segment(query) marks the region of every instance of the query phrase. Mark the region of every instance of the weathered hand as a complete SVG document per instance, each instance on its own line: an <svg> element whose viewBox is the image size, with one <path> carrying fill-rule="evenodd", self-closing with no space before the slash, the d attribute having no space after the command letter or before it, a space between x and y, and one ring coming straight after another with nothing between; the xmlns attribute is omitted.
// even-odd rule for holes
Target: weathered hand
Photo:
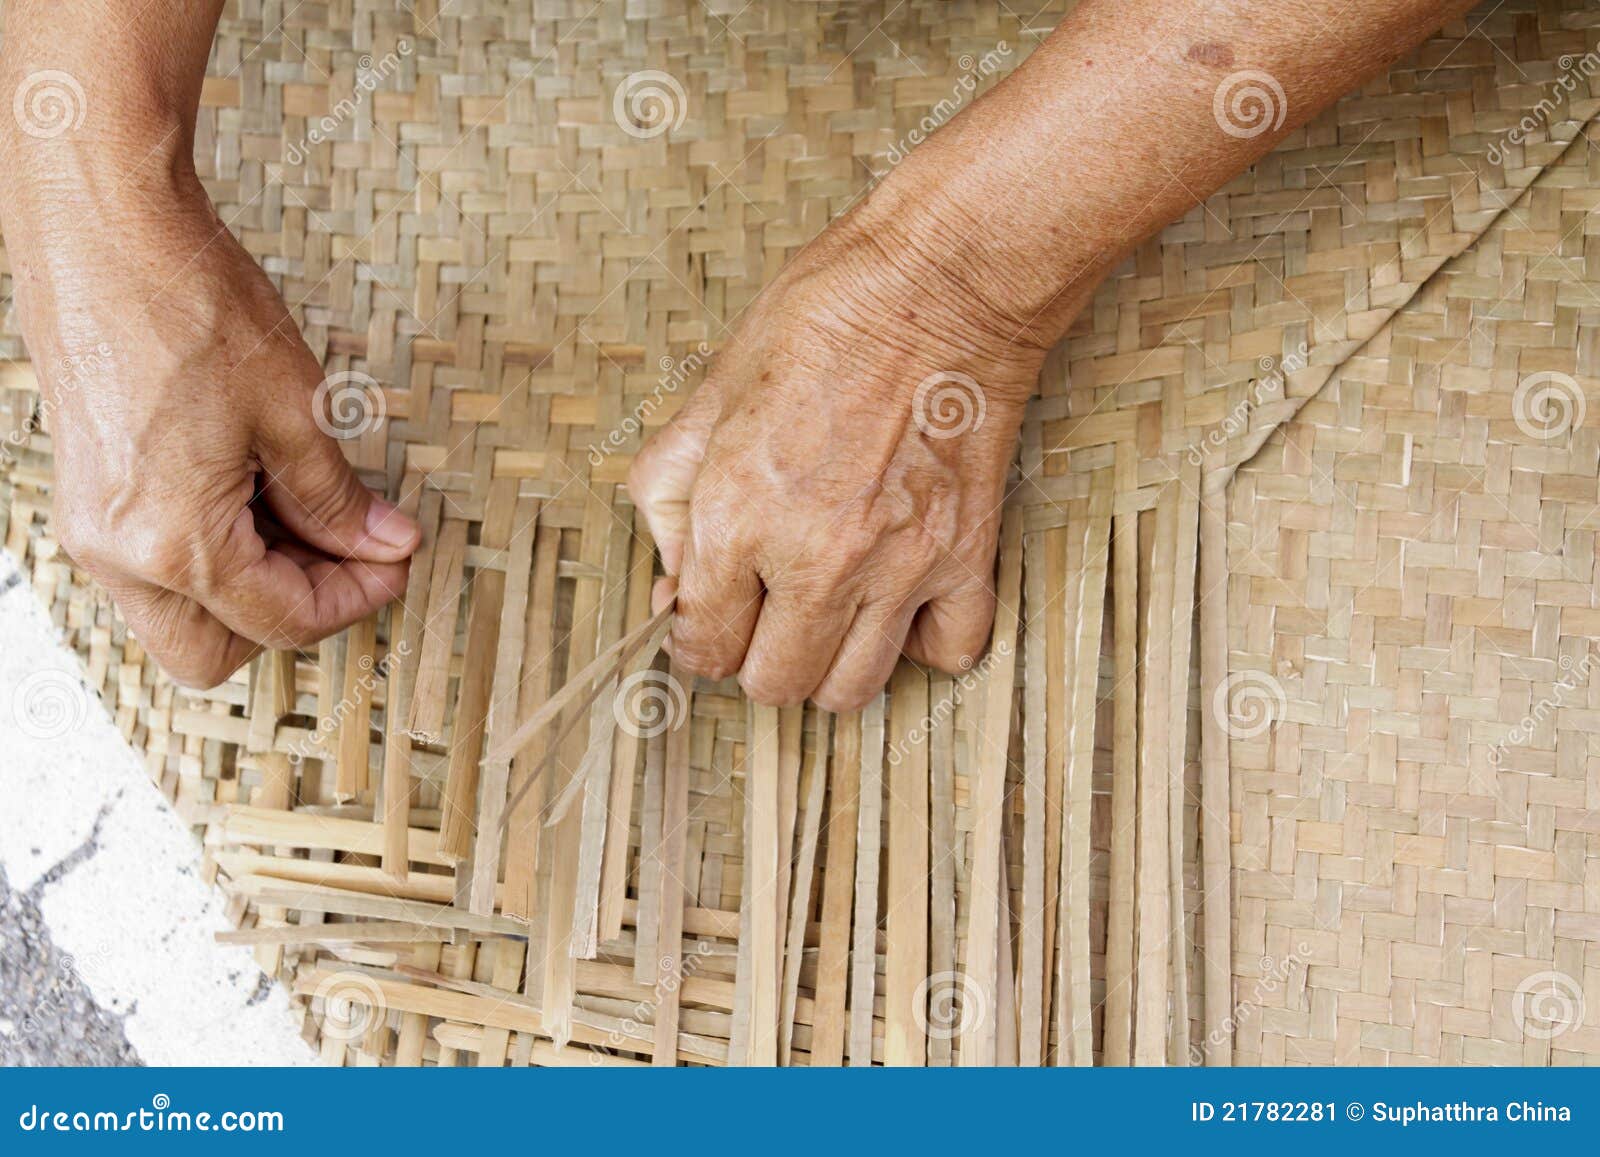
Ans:
<svg viewBox="0 0 1600 1157"><path fill-rule="evenodd" d="M36 365L57 465L56 526L65 549L109 590L138 640L181 683L206 687L224 680L262 644L282 648L306 645L369 614L403 591L407 562L420 536L414 523L364 487L318 419L323 373L264 274L223 225L196 184L182 181L173 196L48 218L9 219L23 328Z"/></svg>
<svg viewBox="0 0 1600 1157"><path fill-rule="evenodd" d="M757 702L792 705L809 697L828 710L855 710L884 686L900 654L952 672L965 668L983 650L994 612L993 567L1001 503L1026 399L1032 393L1044 353L915 245L848 217L800 253L749 309L703 385L634 462L628 486L656 538L668 575L656 592L658 608L676 593L677 609L671 640L674 658L696 673L719 679L737 670L742 687Z"/></svg>

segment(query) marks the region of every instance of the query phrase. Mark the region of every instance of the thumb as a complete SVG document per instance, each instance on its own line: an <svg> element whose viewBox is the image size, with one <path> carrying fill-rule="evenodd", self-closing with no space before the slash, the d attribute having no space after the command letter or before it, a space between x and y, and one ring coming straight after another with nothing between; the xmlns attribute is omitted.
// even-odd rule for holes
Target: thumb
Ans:
<svg viewBox="0 0 1600 1157"><path fill-rule="evenodd" d="M411 518L364 486L343 454L338 441L318 426L311 413L292 406L279 408L258 433L258 456L267 475L263 498L285 528L310 545L332 556L374 562L396 562L411 555L421 539L420 528Z"/></svg>
<svg viewBox="0 0 1600 1157"><path fill-rule="evenodd" d="M644 516L661 555L663 565L669 576L678 574L688 533L690 497L712 428L720 414L720 392L707 381L689 399L673 420L641 449L630 468L627 486L632 501Z"/></svg>

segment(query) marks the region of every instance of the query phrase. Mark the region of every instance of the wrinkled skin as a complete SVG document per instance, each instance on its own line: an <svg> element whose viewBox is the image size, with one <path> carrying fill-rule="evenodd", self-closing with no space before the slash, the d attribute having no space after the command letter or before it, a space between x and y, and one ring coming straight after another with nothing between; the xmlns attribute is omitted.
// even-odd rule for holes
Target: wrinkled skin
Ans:
<svg viewBox="0 0 1600 1157"><path fill-rule="evenodd" d="M858 709L885 684L900 654L951 672L966 669L984 649L994 611L993 564L1002 498L1026 399L1033 390L1044 353L969 288L903 243L887 246L847 217L801 253L748 310L702 386L634 462L628 487L647 518L669 576L656 590L657 606L678 598L671 643L677 662L713 679L737 672L743 689L760 703L795 704L809 697L831 711Z"/></svg>
<svg viewBox="0 0 1600 1157"><path fill-rule="evenodd" d="M265 275L216 217L197 184L186 183L158 212L140 211L126 223L111 209L99 220L29 222L47 236L27 249L43 257L19 264L17 300L36 366L57 461L56 526L63 548L110 591L136 637L180 683L203 687L222 682L262 645L283 648L305 645L370 614L404 591L408 557L420 537L413 522L362 487L338 445L315 421L313 396L324 375Z"/></svg>

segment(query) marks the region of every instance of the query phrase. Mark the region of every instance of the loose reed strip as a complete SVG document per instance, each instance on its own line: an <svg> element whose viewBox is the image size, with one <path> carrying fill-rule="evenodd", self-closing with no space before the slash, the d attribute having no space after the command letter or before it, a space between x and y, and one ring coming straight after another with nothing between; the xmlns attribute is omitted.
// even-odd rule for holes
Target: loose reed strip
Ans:
<svg viewBox="0 0 1600 1157"><path fill-rule="evenodd" d="M895 1066L922 1066L926 1064L926 1040L928 981L929 775L926 727L929 717L927 674L912 664L901 664L895 671L889 689L888 860L885 902L887 945L884 988L886 1015L884 1063Z"/></svg>
<svg viewBox="0 0 1600 1157"><path fill-rule="evenodd" d="M851 907L855 877L856 833L858 824L861 723L859 712L837 717L833 733L833 757L826 768L829 777L827 843L819 940L814 988L816 1009L814 1029L809 1040L812 1065L837 1066L843 1061L846 1029L845 1011L850 958Z"/></svg>
<svg viewBox="0 0 1600 1157"><path fill-rule="evenodd" d="M524 656L533 549L539 505L538 499L528 498L516 500L509 540L498 637L486 721L486 743L491 751L503 747L514 723ZM506 816L511 767L509 758L484 757L480 776L469 909L483 914L492 913L502 857L502 826Z"/></svg>
<svg viewBox="0 0 1600 1157"><path fill-rule="evenodd" d="M1138 945L1135 981L1134 1064L1160 1065L1165 1055L1170 974L1171 888L1169 839L1171 778L1170 717L1171 634L1178 507L1178 485L1170 482L1161 488L1155 513L1141 518L1141 555L1148 559L1148 598L1143 607L1139 691L1139 788L1136 892Z"/></svg>
<svg viewBox="0 0 1600 1157"><path fill-rule="evenodd" d="M1203 1021L1205 1029L1203 1058L1206 1065L1231 1066L1233 1037L1231 1030L1232 982L1231 870L1232 832L1228 777L1227 733L1213 705L1225 690L1228 661L1228 598L1226 498L1218 473L1209 470L1203 478L1199 533L1199 556L1202 596L1200 605L1202 788L1200 828L1203 863Z"/></svg>
<svg viewBox="0 0 1600 1157"><path fill-rule="evenodd" d="M660 904L665 768L665 738L660 732L649 736L646 748L641 808L640 863L635 952L633 966L635 981L642 984L654 984L658 954L657 938Z"/></svg>
<svg viewBox="0 0 1600 1157"><path fill-rule="evenodd" d="M423 488L420 481L407 474L410 485L404 492L419 494L417 514L424 536L412 560L404 602L391 613L389 678L391 682L386 703L383 778L383 820L382 867L395 880L404 880L408 871L408 848L412 785L412 743L407 727L408 706L414 695L415 679L426 618L427 586L438 532L442 495L436 490Z"/></svg>
<svg viewBox="0 0 1600 1157"><path fill-rule="evenodd" d="M621 934L628 882L629 838L641 736L636 729L625 729L617 736L603 845L599 891L598 938L608 942ZM627 612L628 638L649 620L651 592L653 584L653 553L646 539L635 532L630 568L629 603ZM654 660L652 647L647 645L646 649ZM660 640L651 640L656 648Z"/></svg>
<svg viewBox="0 0 1600 1157"><path fill-rule="evenodd" d="M345 713L340 725L334 795L336 802L358 798L370 788L370 764L372 757L371 722L374 693L377 683L375 672L377 664L377 616L373 615L352 625L348 631L340 706Z"/></svg>
<svg viewBox="0 0 1600 1157"><path fill-rule="evenodd" d="M847 1059L851 1067L870 1065L873 1061L874 1003L876 990L878 906L883 817L883 754L885 705L881 693L860 714L859 804L857 814L854 911L854 927L852 940Z"/></svg>
<svg viewBox="0 0 1600 1157"><path fill-rule="evenodd" d="M930 683L930 694L941 709L932 712L933 721L929 738L931 859L929 889L929 976L955 976L957 969L956 899L957 858L961 855L961 842L956 830L955 784L957 741L954 715L958 696L956 681L947 675L935 674ZM941 1024L941 1031L931 1034L928 1044L928 1064L949 1067L953 1057L952 1034ZM977 677L970 672L962 676L963 684Z"/></svg>
<svg viewBox="0 0 1600 1157"><path fill-rule="evenodd" d="M781 899L779 890L780 858L787 855L780 842L780 767L782 760L779 710L754 703L749 708L750 745L746 789L750 794L750 830L746 833L748 850L746 868L749 873L750 1013L747 1064L769 1067L777 1063L780 984L779 951Z"/></svg>
<svg viewBox="0 0 1600 1157"><path fill-rule="evenodd" d="M546 935L541 947L544 977L541 999L545 1030L558 1043L565 1043L571 1036L571 1013L575 992L573 958L570 952L580 830L576 816L568 815L548 833L549 854L541 857L548 866L547 892L541 910ZM605 631L607 556L614 542L609 532L615 523L610 509L615 487L603 484L588 491L584 505L580 566L574 582L572 630L568 658L568 683L581 682L595 658L607 650ZM585 710L615 673L609 670L597 683L547 757L551 767L550 799L559 799L571 781L580 775L587 749L584 736L575 726L590 719Z"/></svg>
<svg viewBox="0 0 1600 1157"><path fill-rule="evenodd" d="M1023 870L1021 916L1021 948L1018 975L1018 1015L1019 1063L1026 1068L1043 1064L1048 1032L1045 1024L1047 955L1046 898L1047 737L1045 626L1047 598L1046 591L1045 532L1023 535L1023 570L1025 587L1023 710Z"/></svg>
<svg viewBox="0 0 1600 1157"><path fill-rule="evenodd" d="M1132 1013L1135 923L1134 918L1135 844L1138 809L1138 723L1137 700L1138 666L1138 512L1120 509L1113 519L1113 653L1114 657L1112 758L1113 767L1104 1006L1102 1040L1104 1064L1128 1065L1132 1058Z"/></svg>
<svg viewBox="0 0 1600 1157"><path fill-rule="evenodd" d="M451 721L450 759L442 800L441 848L458 863L467 859L475 843L481 756L496 666L497 643L506 587L506 572L488 566L475 568L469 595L466 636L454 715ZM480 538L480 547L503 557L510 542L516 510L516 480L507 478L491 482Z"/></svg>
<svg viewBox="0 0 1600 1157"><path fill-rule="evenodd" d="M418 742L437 743L443 736L453 647L464 581L468 524L463 518L442 518L432 558L432 571L427 587L429 595L406 731Z"/></svg>
<svg viewBox="0 0 1600 1157"><path fill-rule="evenodd" d="M542 765L543 749L532 731L526 743L519 742L512 725L511 736L489 754L491 763L507 758L511 761L510 793L496 841L504 840L505 914L529 920L533 909L542 827L537 821L543 800L543 785L533 772ZM519 718L532 719L548 703L557 665L553 608L556 603L561 532L557 526L542 526L536 530L532 583L526 623L527 643L516 708ZM533 990L542 985L542 970L528 969L524 982ZM542 932L530 933L530 958L535 957Z"/></svg>
<svg viewBox="0 0 1600 1157"><path fill-rule="evenodd" d="M1113 480L1110 470L1096 471L1081 536L1074 535L1073 563L1068 567L1069 581L1077 593L1068 656L1071 671L1063 772L1068 811L1060 866L1064 883L1059 890L1063 929L1061 1004L1065 1014L1059 1018L1058 1049L1072 1065L1087 1066L1093 1064L1090 918L1092 845L1091 841L1097 693L1111 547Z"/></svg>
<svg viewBox="0 0 1600 1157"><path fill-rule="evenodd" d="M657 1064L675 1064L678 1054L679 1014L683 972L682 950L687 864L684 845L689 806L691 715L686 709L673 723L666 736L662 820L663 834L659 845L660 871L657 956L658 961L654 995L654 1056ZM685 686L693 681L675 664L669 671L670 678Z"/></svg>
<svg viewBox="0 0 1600 1157"><path fill-rule="evenodd" d="M971 992L985 1009L997 1009L997 1016L967 1017L962 1028L960 1061L963 1066L990 1066L996 1063L1000 992L998 976L1001 924L1002 812L1004 808L1007 742L1012 704L1021 583L1021 519L1014 507L1004 513L1000 537L1000 579L997 590L997 606L989 650L992 659L979 680L973 706L973 733L971 764L976 776L971 802L974 818L967 945L967 979Z"/></svg>
<svg viewBox="0 0 1600 1157"><path fill-rule="evenodd" d="M1169 632L1168 711L1168 827L1170 888L1169 945L1171 967L1167 1057L1170 1064L1187 1064L1190 1026L1188 979L1190 959L1186 920L1184 871L1186 806L1185 771L1187 764L1190 674L1195 617L1199 491L1199 467L1184 457L1173 497L1176 523L1174 583Z"/></svg>
<svg viewBox="0 0 1600 1157"><path fill-rule="evenodd" d="M810 913L815 863L828 776L832 715L819 709L816 713L815 742L806 750L807 758L802 769L802 796L799 840L786 925L782 1001L780 1011L779 1063L786 1065L792 1062L794 1021Z"/></svg>
<svg viewBox="0 0 1600 1157"><path fill-rule="evenodd" d="M447 942L459 932L450 928L427 928L383 921L322 925L314 927L290 926L217 931L214 935L215 943L232 945L274 945L325 946L353 944Z"/></svg>

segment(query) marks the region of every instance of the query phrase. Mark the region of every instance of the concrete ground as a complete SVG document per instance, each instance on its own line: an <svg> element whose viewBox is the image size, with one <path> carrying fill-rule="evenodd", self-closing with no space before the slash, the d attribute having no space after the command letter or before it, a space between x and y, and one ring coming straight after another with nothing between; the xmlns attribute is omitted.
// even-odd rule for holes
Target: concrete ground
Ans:
<svg viewBox="0 0 1600 1157"><path fill-rule="evenodd" d="M219 897L199 876L200 845L162 797L81 677L81 664L63 645L11 557L0 550L0 1065L300 1065L314 1063L282 991L263 977L246 949L216 945L213 933L228 927Z"/></svg>

